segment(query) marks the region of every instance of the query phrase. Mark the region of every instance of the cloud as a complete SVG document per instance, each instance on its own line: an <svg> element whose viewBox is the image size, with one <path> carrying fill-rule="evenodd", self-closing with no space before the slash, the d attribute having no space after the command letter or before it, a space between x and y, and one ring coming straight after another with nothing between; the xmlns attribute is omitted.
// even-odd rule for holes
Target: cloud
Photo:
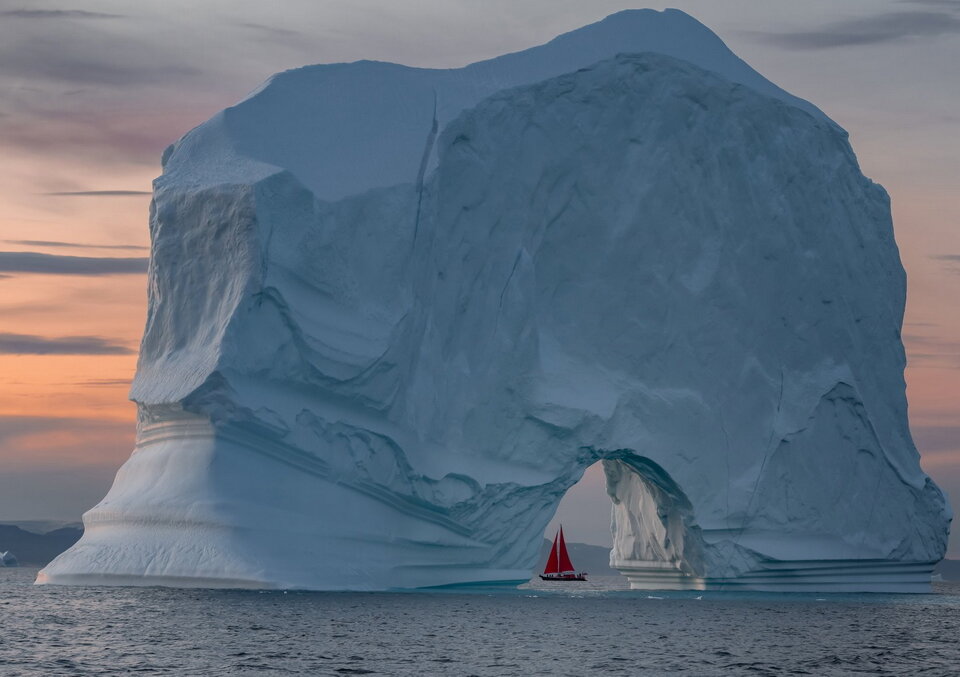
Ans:
<svg viewBox="0 0 960 677"><path fill-rule="evenodd" d="M152 195L152 191L116 190L103 190L101 191L76 191L48 192L42 193L42 195L51 196L106 196L111 197Z"/></svg>
<svg viewBox="0 0 960 677"><path fill-rule="evenodd" d="M911 426L915 443L921 452L936 452L955 451L960 452L960 425L928 425L924 426Z"/></svg>
<svg viewBox="0 0 960 677"><path fill-rule="evenodd" d="M6 333L0 333L0 354L67 355L127 355L136 352L125 346L100 337L86 336L42 337L33 335Z"/></svg>
<svg viewBox="0 0 960 677"><path fill-rule="evenodd" d="M902 338L907 351L908 365L915 367L960 368L960 341L908 333L905 333Z"/></svg>
<svg viewBox="0 0 960 677"><path fill-rule="evenodd" d="M35 240L4 240L5 243L18 245L42 247L69 248L94 249L129 250L149 250L149 246L135 245L106 245L82 243L74 243L57 241Z"/></svg>
<svg viewBox="0 0 960 677"><path fill-rule="evenodd" d="M42 111L36 114L24 113L11 123L2 125L0 133L6 146L23 150L34 156L52 155L59 158L69 156L89 162L91 157L96 157L104 162L116 161L135 162L159 168L161 152L170 143L204 118L204 113L167 112L165 117L158 113L145 111L124 117L107 114L76 113L71 116L57 112Z"/></svg>
<svg viewBox="0 0 960 677"><path fill-rule="evenodd" d="M750 35L770 44L789 49L823 49L884 43L911 37L933 37L960 33L960 18L951 12L937 11L900 11L828 23L816 30L773 33L746 32Z"/></svg>
<svg viewBox="0 0 960 677"><path fill-rule="evenodd" d="M161 83L181 84L187 79L202 75L203 71L183 50L171 49L161 41L152 38L144 39L140 25L134 22L119 32L112 23L99 22L43 21L14 22L0 20L0 60L3 64L1 76L7 82L26 83L43 91L48 91L47 81L66 84L69 90L83 89L86 84L125 88L129 97L129 90L136 87L152 88ZM51 18L64 15L36 15Z"/></svg>
<svg viewBox="0 0 960 677"><path fill-rule="evenodd" d="M251 30L262 34L269 37L282 38L302 37L304 35L298 31L270 26L263 24L248 22L234 24L239 27Z"/></svg>
<svg viewBox="0 0 960 677"><path fill-rule="evenodd" d="M909 4L933 7L949 9L960 12L960 0L898 0L902 4Z"/></svg>
<svg viewBox="0 0 960 677"><path fill-rule="evenodd" d="M45 432L53 428L76 427L89 427L92 422L86 419L59 417L19 416L13 415L0 415L0 443L5 443L14 438L39 432Z"/></svg>
<svg viewBox="0 0 960 677"><path fill-rule="evenodd" d="M105 275L146 273L148 265L149 258L113 258L65 256L31 252L0 252L0 273L28 273L94 276Z"/></svg>
<svg viewBox="0 0 960 677"><path fill-rule="evenodd" d="M126 379L94 379L74 382L70 385L78 385L84 387L114 387L121 386L128 387L132 384L132 379L128 378Z"/></svg>
<svg viewBox="0 0 960 677"><path fill-rule="evenodd" d="M934 255L929 257L930 259L942 262L945 269L949 272L955 274L960 274L960 254L948 254L944 255Z"/></svg>
<svg viewBox="0 0 960 677"><path fill-rule="evenodd" d="M86 164L135 163L158 168L162 149L224 107L245 95L259 80L277 69L275 51L289 52L294 38L243 27L224 22L207 25L198 17L159 12L155 16L119 21L23 21L0 18L0 110L0 136L4 150L17 149L36 159L43 156L81 158ZM255 63L249 51L232 52L252 40L259 44L254 53L264 53ZM0 0L0 7L18 8L35 4L25 1L11 7L7 0ZM39 190L71 190L75 187L50 185ZM287 58L281 66L300 61ZM295 42L303 48L303 37Z"/></svg>
<svg viewBox="0 0 960 677"><path fill-rule="evenodd" d="M954 425L912 425L911 429L912 435L917 448L921 455L922 466L931 472L937 473L934 478L940 486L950 493L956 488L955 484L960 478L955 475L960 467L960 426ZM955 479L950 478L951 473Z"/></svg>
<svg viewBox="0 0 960 677"><path fill-rule="evenodd" d="M65 49L63 55L51 55L52 50L45 44L32 48L28 47L15 55L6 54L4 66L8 76L31 79L36 78L73 84L85 84L121 87L151 85L179 82L200 75L203 71L191 65L154 65L133 63L129 60L113 62L103 60L95 55L70 57Z"/></svg>
<svg viewBox="0 0 960 677"><path fill-rule="evenodd" d="M0 11L0 17L6 17L22 19L111 19L124 18L123 15L114 14L81 10L58 10L28 9L17 9L15 10L6 10Z"/></svg>

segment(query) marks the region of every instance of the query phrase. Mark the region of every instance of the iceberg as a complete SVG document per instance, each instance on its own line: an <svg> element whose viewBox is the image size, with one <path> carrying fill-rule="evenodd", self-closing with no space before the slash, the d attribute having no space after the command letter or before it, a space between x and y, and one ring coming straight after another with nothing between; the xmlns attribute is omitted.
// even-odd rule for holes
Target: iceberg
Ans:
<svg viewBox="0 0 960 677"><path fill-rule="evenodd" d="M12 552L8 551L0 552L0 567L17 567L19 563L16 557Z"/></svg>
<svg viewBox="0 0 960 677"><path fill-rule="evenodd" d="M104 500L85 514L83 538L39 573L38 583L373 590L524 581L535 567L543 532L564 493L594 463L603 462L612 505L612 564L640 588L923 591L945 550L951 513L942 493L922 471L908 427L900 334L906 289L885 191L862 175L845 132L813 105L782 91L732 54L714 34L683 12L625 11L534 48L450 71L372 62L313 66L277 74L244 101L218 114L166 150L152 205L148 316L131 397L138 405L137 445Z"/></svg>

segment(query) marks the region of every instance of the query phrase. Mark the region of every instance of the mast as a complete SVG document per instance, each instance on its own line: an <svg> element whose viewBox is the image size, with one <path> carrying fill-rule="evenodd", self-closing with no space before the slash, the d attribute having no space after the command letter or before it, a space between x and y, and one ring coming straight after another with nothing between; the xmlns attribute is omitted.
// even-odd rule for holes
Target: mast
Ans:
<svg viewBox="0 0 960 677"><path fill-rule="evenodd" d="M555 539L558 543L557 552L557 556L556 571L559 573L561 570L561 559L560 552L563 546L562 525L555 536Z"/></svg>

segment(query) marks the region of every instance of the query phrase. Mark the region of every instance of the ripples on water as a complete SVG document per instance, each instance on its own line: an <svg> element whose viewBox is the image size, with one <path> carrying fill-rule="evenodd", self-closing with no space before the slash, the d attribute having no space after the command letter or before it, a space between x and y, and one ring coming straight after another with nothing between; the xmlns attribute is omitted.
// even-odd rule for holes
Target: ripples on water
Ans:
<svg viewBox="0 0 960 677"><path fill-rule="evenodd" d="M0 571L0 673L4 675L340 675L363 674L410 675L659 675L675 671L694 675L769 674L851 675L861 673L950 675L960 673L960 584L935 583L935 595L774 596L713 593L652 593L611 589L621 585L617 579L595 580L585 586L537 583L518 590L463 593L306 593L32 586L35 569L4 569Z"/></svg>

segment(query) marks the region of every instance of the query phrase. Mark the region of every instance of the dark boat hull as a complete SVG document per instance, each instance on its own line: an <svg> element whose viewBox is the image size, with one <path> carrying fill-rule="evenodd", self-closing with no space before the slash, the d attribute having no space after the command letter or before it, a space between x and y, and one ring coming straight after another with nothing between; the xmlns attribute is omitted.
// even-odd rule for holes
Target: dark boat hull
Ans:
<svg viewBox="0 0 960 677"><path fill-rule="evenodd" d="M539 576L542 580L549 581L560 581L564 582L569 581L586 581L587 579L585 574L581 574L561 576L539 574Z"/></svg>

